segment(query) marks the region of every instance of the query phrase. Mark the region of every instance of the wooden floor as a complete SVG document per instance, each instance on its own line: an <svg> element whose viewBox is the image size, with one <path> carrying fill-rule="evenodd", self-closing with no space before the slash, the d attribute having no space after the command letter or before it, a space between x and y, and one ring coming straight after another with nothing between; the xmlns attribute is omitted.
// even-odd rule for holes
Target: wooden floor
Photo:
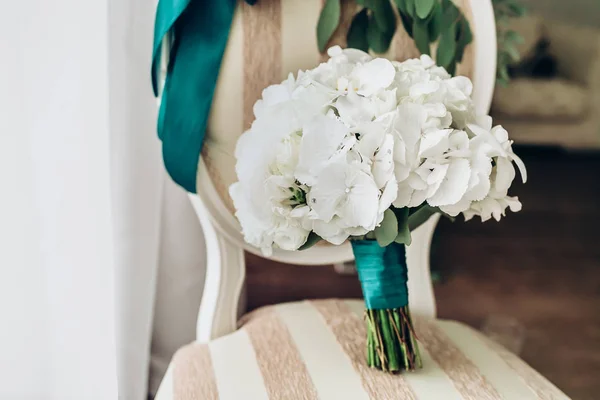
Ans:
<svg viewBox="0 0 600 400"><path fill-rule="evenodd" d="M488 316L512 316L525 328L526 338L521 357L576 400L594 400L600 398L600 154L568 154L551 150L520 149L529 170L530 182L516 187L513 194L519 196L524 206L522 212L508 216L502 223L471 221L467 223L442 221L436 231L432 256L432 267L442 278L435 286L439 316L464 322L479 329ZM284 266L248 255L248 305L251 310L262 305L309 298L344 297L361 297L360 288L355 276L340 276L329 267Z"/></svg>

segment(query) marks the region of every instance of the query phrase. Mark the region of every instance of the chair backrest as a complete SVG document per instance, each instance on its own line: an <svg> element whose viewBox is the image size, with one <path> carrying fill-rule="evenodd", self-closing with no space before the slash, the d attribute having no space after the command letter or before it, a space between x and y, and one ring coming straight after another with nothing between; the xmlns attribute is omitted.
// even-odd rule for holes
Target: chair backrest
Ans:
<svg viewBox="0 0 600 400"><path fill-rule="evenodd" d="M206 283L198 321L198 340L206 341L235 330L239 297L245 273L243 250L260 255L260 251L244 242L228 191L228 186L236 180L234 150L237 139L253 120L252 107L266 86L280 82L291 72L314 67L325 58L317 50L315 28L323 0L259 0L255 6L238 3L214 98L203 153L199 164L197 181L198 195L189 195L205 231L208 259ZM463 62L457 73L470 76L474 83L474 99L479 112L488 112L495 80L496 52L496 30L491 0L455 0L470 21L474 37L473 43L467 48ZM429 248L437 217L432 219L413 233L413 243L408 249L410 303L413 313L432 316L436 313L429 272ZM270 258L280 262L298 264L331 264L351 261L353 257L349 243L339 246L321 245L299 252L276 250ZM400 26L386 57L401 60L419 56L413 42ZM340 34L335 34L331 44L345 45L344 36L354 12L350 7L343 7Z"/></svg>

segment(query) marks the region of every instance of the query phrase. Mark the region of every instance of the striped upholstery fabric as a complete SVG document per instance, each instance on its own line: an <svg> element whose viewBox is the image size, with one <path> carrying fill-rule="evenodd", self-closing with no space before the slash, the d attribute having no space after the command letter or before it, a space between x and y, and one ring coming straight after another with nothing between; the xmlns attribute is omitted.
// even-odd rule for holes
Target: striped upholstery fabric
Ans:
<svg viewBox="0 0 600 400"><path fill-rule="evenodd" d="M366 332L362 318L363 302L356 300L322 300L283 304L262 308L245 317L241 328L236 332L206 344L192 344L179 350L174 359L174 400L220 399L225 400L297 399L348 400L375 399L379 400L430 399L458 400L463 399L489 400L569 399L564 394L517 357L465 325L449 321L416 319L415 323L422 350L424 369L417 372L392 375L368 368L364 357Z"/></svg>
<svg viewBox="0 0 600 400"><path fill-rule="evenodd" d="M233 205L228 193L228 187L236 181L234 149L238 138L254 121L253 106L267 86L281 82L291 73L313 68L328 58L317 49L316 26L324 0L259 0L256 5L250 6L243 1L239 0L233 21L216 88L208 123L207 134L203 149L202 156L214 186L229 211L234 212ZM413 41L403 29L398 16L398 28L389 50L384 56L390 59L403 60L420 56ZM355 0L343 0L340 27L334 34L330 45L346 46L345 36L357 7ZM462 64L458 66L458 73L467 76L472 75L473 46L468 46ZM470 0L454 0L466 15L470 19ZM201 187L207 183L198 181L196 186Z"/></svg>

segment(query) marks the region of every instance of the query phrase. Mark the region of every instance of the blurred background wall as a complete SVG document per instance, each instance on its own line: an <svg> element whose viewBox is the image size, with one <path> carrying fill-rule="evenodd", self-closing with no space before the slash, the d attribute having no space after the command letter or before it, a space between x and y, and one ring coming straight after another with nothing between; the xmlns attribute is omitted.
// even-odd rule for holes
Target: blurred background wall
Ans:
<svg viewBox="0 0 600 400"><path fill-rule="evenodd" d="M523 4L527 5L531 10L546 18L586 25L600 27L600 1L596 0L523 0Z"/></svg>

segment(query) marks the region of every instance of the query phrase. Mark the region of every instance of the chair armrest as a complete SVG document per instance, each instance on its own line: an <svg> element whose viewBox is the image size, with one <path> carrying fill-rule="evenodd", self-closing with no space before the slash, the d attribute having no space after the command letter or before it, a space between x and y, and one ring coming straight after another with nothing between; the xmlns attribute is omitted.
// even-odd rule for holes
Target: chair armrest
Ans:
<svg viewBox="0 0 600 400"><path fill-rule="evenodd" d="M588 87L592 84L595 88L600 82L600 31L593 28L569 25L553 22L547 24L545 30L545 35L548 39L550 43L550 52L557 60L559 74L563 77Z"/></svg>

